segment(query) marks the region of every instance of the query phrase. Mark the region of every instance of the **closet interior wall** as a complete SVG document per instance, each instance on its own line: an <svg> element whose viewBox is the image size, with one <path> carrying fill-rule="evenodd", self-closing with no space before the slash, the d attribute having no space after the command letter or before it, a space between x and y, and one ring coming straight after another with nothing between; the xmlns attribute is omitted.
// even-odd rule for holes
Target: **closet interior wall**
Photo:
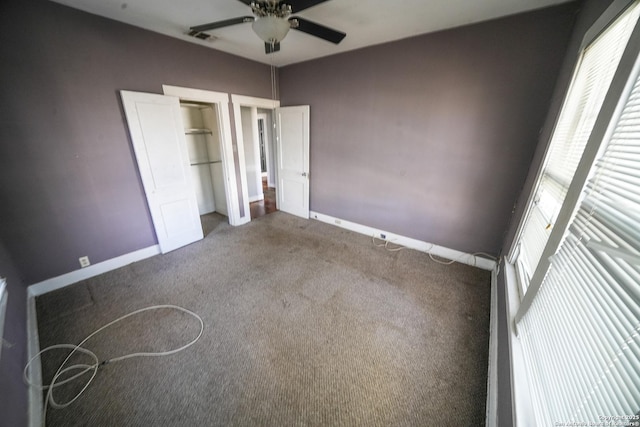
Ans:
<svg viewBox="0 0 640 427"><path fill-rule="evenodd" d="M218 124L218 114L214 105L182 102L181 107L183 121L185 128L185 137L190 160L192 177L200 215L216 212L228 216L223 175L221 150L220 145L221 141L220 128Z"/></svg>

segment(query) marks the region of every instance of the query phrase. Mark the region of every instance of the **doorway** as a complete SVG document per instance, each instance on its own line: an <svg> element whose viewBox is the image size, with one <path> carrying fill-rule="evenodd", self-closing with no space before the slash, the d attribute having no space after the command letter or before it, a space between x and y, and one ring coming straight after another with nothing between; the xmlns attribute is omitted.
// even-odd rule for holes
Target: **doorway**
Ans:
<svg viewBox="0 0 640 427"><path fill-rule="evenodd" d="M259 109L254 106L240 106L241 140L244 153L244 176L247 188L250 216L251 220L271 213L277 210L276 205L276 194L273 161L270 155L274 152L272 145L273 138L272 134L273 125L271 119L273 111L266 109Z"/></svg>
<svg viewBox="0 0 640 427"><path fill-rule="evenodd" d="M256 182L254 189L261 187L261 173L248 175L246 171L252 167L256 173L260 168L260 156L257 127L257 119L258 109L268 110L272 115L272 122L276 126L264 134L272 135L274 164L275 184L278 210L305 218L309 218L309 106L280 107L279 101L231 94L235 128L238 144L239 176L242 199L240 203L243 213L243 223L251 221L250 210L250 202L259 200L263 197L251 200L249 193L249 186ZM255 159L248 164L246 160L247 155ZM245 119L243 124L243 114ZM245 134L249 135L246 139Z"/></svg>
<svg viewBox="0 0 640 427"><path fill-rule="evenodd" d="M163 85L163 94L179 97L184 126L192 179L198 203L198 209L204 234L206 235L222 222L227 222L232 225L239 225L244 222L238 208L238 194L228 106L229 96L225 93Z"/></svg>
<svg viewBox="0 0 640 427"><path fill-rule="evenodd" d="M274 158L275 152L275 142L273 121L274 117L273 109L279 107L279 101L236 95L232 95L236 133L238 141L238 152L240 160L240 174L243 179L242 190L245 210L248 214L248 221L264 216L277 210L276 199L276 174Z"/></svg>
<svg viewBox="0 0 640 427"><path fill-rule="evenodd" d="M275 151L273 144L273 136L272 131L274 127L272 119L272 110L258 109L256 126L258 141L259 166L260 170L262 195L262 200L250 202L250 211L252 220L277 211L275 170L274 159L273 155Z"/></svg>

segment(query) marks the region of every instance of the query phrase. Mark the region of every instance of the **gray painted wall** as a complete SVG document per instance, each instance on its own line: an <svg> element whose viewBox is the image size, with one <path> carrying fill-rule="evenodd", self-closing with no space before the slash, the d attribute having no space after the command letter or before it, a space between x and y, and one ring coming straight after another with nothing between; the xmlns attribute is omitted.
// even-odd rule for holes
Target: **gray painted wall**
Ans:
<svg viewBox="0 0 640 427"><path fill-rule="evenodd" d="M573 25L576 3L408 39L280 68L281 105L309 104L311 109L311 210L466 252L484 251L497 254L500 250L514 203L525 179L548 108L554 85Z"/></svg>
<svg viewBox="0 0 640 427"><path fill-rule="evenodd" d="M118 92L123 89L147 92L162 93L162 84L193 87L267 98L271 96L270 74L268 66L81 12L44 0L12 0L3 2L0 23L0 56L2 60L0 87L2 98L0 162L0 235L29 284L78 269L78 257L86 255L95 263L153 245L156 241L130 144Z"/></svg>

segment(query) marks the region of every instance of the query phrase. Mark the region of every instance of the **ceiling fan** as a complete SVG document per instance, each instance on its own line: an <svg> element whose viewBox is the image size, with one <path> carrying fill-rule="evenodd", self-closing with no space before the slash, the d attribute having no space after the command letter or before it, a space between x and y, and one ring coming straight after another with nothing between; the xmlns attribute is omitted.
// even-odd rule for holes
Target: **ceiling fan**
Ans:
<svg viewBox="0 0 640 427"><path fill-rule="evenodd" d="M265 42L265 54L276 52L280 50L280 43L287 34L290 28L298 30L336 44L340 43L347 34L296 16L291 16L292 13L296 13L329 0L239 0L250 7L254 16L244 16L191 27L188 35L205 40L211 37L206 31L233 25L252 22L252 27L255 33Z"/></svg>

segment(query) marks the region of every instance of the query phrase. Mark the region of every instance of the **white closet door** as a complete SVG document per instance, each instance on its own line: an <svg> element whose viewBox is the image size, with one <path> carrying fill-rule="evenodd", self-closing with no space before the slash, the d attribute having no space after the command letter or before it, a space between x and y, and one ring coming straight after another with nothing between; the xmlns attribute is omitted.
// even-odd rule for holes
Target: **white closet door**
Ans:
<svg viewBox="0 0 640 427"><path fill-rule="evenodd" d="M134 150L161 252L165 253L203 238L197 203L190 173L189 157L186 146L184 130L178 98L161 95L124 91L120 91Z"/></svg>

